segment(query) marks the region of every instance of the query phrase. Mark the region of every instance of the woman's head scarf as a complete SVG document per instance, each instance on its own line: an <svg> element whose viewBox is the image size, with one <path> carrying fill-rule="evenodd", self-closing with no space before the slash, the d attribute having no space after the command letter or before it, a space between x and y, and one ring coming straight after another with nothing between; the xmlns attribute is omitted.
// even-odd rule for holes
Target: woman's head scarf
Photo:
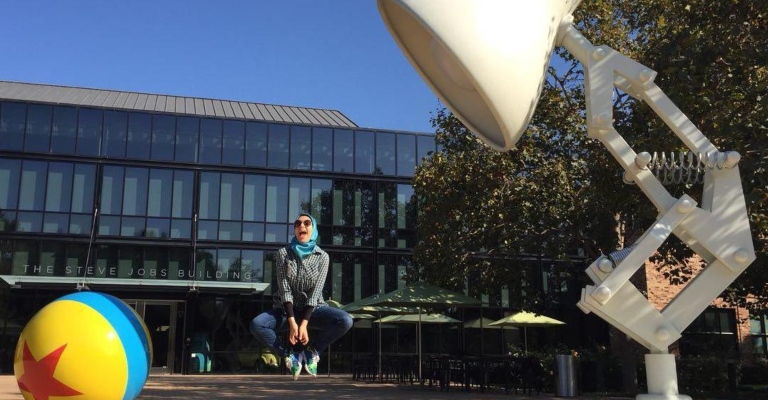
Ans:
<svg viewBox="0 0 768 400"><path fill-rule="evenodd" d="M290 245L292 249L300 258L304 258L314 252L317 236L318 238L318 227L315 218L308 214L302 212L297 219L301 216L307 216L312 221L312 225L313 229L310 238L310 240L305 243L300 243L295 236L291 239Z"/></svg>

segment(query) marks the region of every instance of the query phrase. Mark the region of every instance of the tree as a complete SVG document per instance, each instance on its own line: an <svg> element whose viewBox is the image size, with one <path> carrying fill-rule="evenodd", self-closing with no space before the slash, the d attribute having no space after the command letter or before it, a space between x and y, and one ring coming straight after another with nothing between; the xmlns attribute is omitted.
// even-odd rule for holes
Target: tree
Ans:
<svg viewBox="0 0 768 400"><path fill-rule="evenodd" d="M755 247L759 258L733 283L723 296L731 303L759 309L768 307L768 292L765 284L768 280L768 271L764 268L768 263L768 154L765 141L768 136L768 108L763 104L768 92L768 3L758 0L736 0L717 2L698 0L684 1L663 1L663 7L647 7L640 15L639 22L650 27L643 36L646 45L640 60L660 73L656 81L680 107L697 127L720 149L738 151L742 158L739 165ZM647 112L638 109L633 115L628 127L638 133L637 141L660 145L656 137L666 129L655 119L651 118ZM670 249L666 256L675 262L686 255L678 249Z"/></svg>
<svg viewBox="0 0 768 400"><path fill-rule="evenodd" d="M525 261L527 255L542 255L555 259L568 259L579 248L592 257L632 242L628 239L646 229L658 213L635 187L621 184L622 170L599 143L586 137L584 123L583 69L566 51L558 49L559 67L550 69L535 115L517 149L502 154L481 144L449 111L439 110L432 120L440 150L418 168L413 182L416 195L420 198L419 239L413 255L420 268L410 274L456 290L464 286L466 279L474 280L470 290L493 292L506 285L512 294L513 306L540 309L547 304L528 292L534 271ZM719 149L740 151L742 158L740 167L759 259L725 294L733 302L749 293L761 301L753 306L767 305L765 262L768 248L768 197L767 152L765 146L767 113L762 103L768 84L767 56L768 50L768 3L759 0L712 2L704 0L640 0L633 2L614 0L585 1L574 16L580 31L595 44L605 44L659 72L656 83ZM637 151L678 151L682 145L650 109L619 90L615 96L614 125ZM691 254L685 247L673 240L662 248L661 258L672 261L669 276L681 274L679 260ZM697 199L700 188L693 184L669 188L675 196L686 192Z"/></svg>

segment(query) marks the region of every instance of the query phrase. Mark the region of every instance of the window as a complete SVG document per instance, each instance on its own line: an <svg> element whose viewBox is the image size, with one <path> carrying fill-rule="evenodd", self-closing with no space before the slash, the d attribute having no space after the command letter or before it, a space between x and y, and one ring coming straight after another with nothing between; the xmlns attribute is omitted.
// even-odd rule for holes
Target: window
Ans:
<svg viewBox="0 0 768 400"><path fill-rule="evenodd" d="M23 147L24 134L26 122L26 105L21 103L2 102L0 109L0 150L5 150L20 151Z"/></svg>
<svg viewBox="0 0 768 400"><path fill-rule="evenodd" d="M33 104L28 106L27 114L26 131L25 146L24 144L25 151L34 152L47 153L49 150L51 134L52 108L51 106Z"/></svg>
<svg viewBox="0 0 768 400"><path fill-rule="evenodd" d="M102 134L103 111L94 109L80 109L79 116L76 151L78 155L97 156L100 154Z"/></svg>
<svg viewBox="0 0 768 400"><path fill-rule="evenodd" d="M25 160L22 165L21 178L21 183L19 191L19 201L18 206L19 210L26 210L43 211L44 205L47 171L47 162Z"/></svg>
<svg viewBox="0 0 768 400"><path fill-rule="evenodd" d="M379 279L383 279L384 283L383 291L387 293L398 289L401 281L398 271L398 257L394 256L380 256L378 260L379 263L378 268L378 275ZM380 285L379 289L382 289Z"/></svg>
<svg viewBox="0 0 768 400"><path fill-rule="evenodd" d="M193 195L193 172L158 168L105 166L102 171L100 214L98 225L98 235L114 236L165 238L191 238L191 199ZM79 221L77 226L70 229L83 229L83 221ZM79 185L76 169L75 188ZM81 181L86 182L90 178L82 177ZM88 202L93 202L89 196Z"/></svg>
<svg viewBox="0 0 768 400"><path fill-rule="evenodd" d="M265 193L266 177L262 175L245 175L244 179L243 198L243 221L265 221Z"/></svg>
<svg viewBox="0 0 768 400"><path fill-rule="evenodd" d="M169 161L174 159L175 139L175 117L164 115L154 115L152 129L151 156L152 160Z"/></svg>
<svg viewBox="0 0 768 400"><path fill-rule="evenodd" d="M334 131L333 171L338 172L345 172L350 173L354 172L354 137L353 132L349 130L338 129Z"/></svg>
<svg viewBox="0 0 768 400"><path fill-rule="evenodd" d="M222 121L211 119L203 119L201 122L200 145L200 162L206 164L221 164L222 137Z"/></svg>
<svg viewBox="0 0 768 400"><path fill-rule="evenodd" d="M312 205L311 212L313 216L317 219L319 225L324 226L330 226L333 220L332 207L333 202L332 191L332 180L324 179L312 179L311 200Z"/></svg>
<svg viewBox="0 0 768 400"><path fill-rule="evenodd" d="M333 164L333 130L329 128L312 128L312 170L319 171L331 171Z"/></svg>
<svg viewBox="0 0 768 400"><path fill-rule="evenodd" d="M343 303L349 303L369 296L378 293L377 283L378 281L374 274L374 267L371 255L353 254L330 254L331 259L332 271L329 271L329 279L326 280L326 286L324 291L324 295L338 300Z"/></svg>
<svg viewBox="0 0 768 400"><path fill-rule="evenodd" d="M222 163L229 165L243 165L245 144L244 133L245 126L244 122L227 120L228 121L224 121L223 130L223 152Z"/></svg>
<svg viewBox="0 0 768 400"><path fill-rule="evenodd" d="M19 187L21 167L21 161L19 160L0 158L0 211L12 210L17 208L17 200Z"/></svg>
<svg viewBox="0 0 768 400"><path fill-rule="evenodd" d="M341 180L337 180L333 182L332 201L332 206L328 207L332 212L333 237L332 243L342 245L367 246L373 245L373 227L375 211L374 197L371 183Z"/></svg>
<svg viewBox="0 0 768 400"><path fill-rule="evenodd" d="M123 167L106 166L103 170L101 200L101 213L109 215L119 215L122 208L123 176Z"/></svg>
<svg viewBox="0 0 768 400"><path fill-rule="evenodd" d="M264 282L264 251L258 250L242 250L241 267L241 281L252 282Z"/></svg>
<svg viewBox="0 0 768 400"><path fill-rule="evenodd" d="M265 232L264 241L271 243L283 243L287 242L289 237L292 236L292 232L289 233L286 224L265 224Z"/></svg>
<svg viewBox="0 0 768 400"><path fill-rule="evenodd" d="M77 109L70 107L55 107L54 109L50 147L51 153L60 154L74 154L76 141L77 129Z"/></svg>
<svg viewBox="0 0 768 400"><path fill-rule="evenodd" d="M706 310L695 320L687 327L683 333L683 337L680 342L681 350L681 354L685 356L695 356L709 354L731 354L737 351L738 347L736 331L736 323L735 310L727 308L715 308L711 307Z"/></svg>
<svg viewBox="0 0 768 400"><path fill-rule="evenodd" d="M755 354L762 357L768 357L768 312L757 312L750 315L750 337L752 345L752 349Z"/></svg>
<svg viewBox="0 0 768 400"><path fill-rule="evenodd" d="M391 133L380 132L376 134L376 172L379 174L392 175L396 174L395 154L396 150L395 134Z"/></svg>
<svg viewBox="0 0 768 400"><path fill-rule="evenodd" d="M290 169L309 170L311 162L312 139L310 127L298 126L293 126L291 129Z"/></svg>
<svg viewBox="0 0 768 400"><path fill-rule="evenodd" d="M379 247L386 247L407 248L415 246L415 226L417 214L416 203L411 185L401 184L381 183L379 186L378 201L379 237Z"/></svg>
<svg viewBox="0 0 768 400"><path fill-rule="evenodd" d="M397 175L413 177L416 164L416 136L405 134L397 134Z"/></svg>
<svg viewBox="0 0 768 400"><path fill-rule="evenodd" d="M193 189L194 172L190 171L174 170L172 212L171 216L175 218L181 218L192 219L192 205Z"/></svg>
<svg viewBox="0 0 768 400"><path fill-rule="evenodd" d="M357 131L355 134L355 172L361 174L366 174L381 173L378 170L374 171L375 141L373 132L363 131Z"/></svg>
<svg viewBox="0 0 768 400"><path fill-rule="evenodd" d="M436 149L435 142L435 138L432 136L423 136L419 135L417 139L417 163L420 163L423 158L429 156L429 152L434 152Z"/></svg>
<svg viewBox="0 0 768 400"><path fill-rule="evenodd" d="M220 174L216 173L201 173L200 192L200 201L198 213L200 219L218 219L219 215L219 202L220 178Z"/></svg>
<svg viewBox="0 0 768 400"><path fill-rule="evenodd" d="M269 126L268 151L268 166L274 168L280 168L285 169L289 167L289 128L287 125L271 124Z"/></svg>
<svg viewBox="0 0 768 400"><path fill-rule="evenodd" d="M145 256L143 268L144 272L139 274L141 278L148 279L169 279L169 270L170 258L168 249L164 248L155 248L147 247L144 252ZM178 271L178 266L176 268Z"/></svg>
<svg viewBox="0 0 768 400"><path fill-rule="evenodd" d="M170 217L173 203L173 170L153 169L150 171L148 191L148 195L147 216L152 217Z"/></svg>
<svg viewBox="0 0 768 400"><path fill-rule="evenodd" d="M53 162L49 164L47 180L47 185L45 211L52 212L70 212L70 207L73 172L73 165L69 163L57 163Z"/></svg>
<svg viewBox="0 0 768 400"><path fill-rule="evenodd" d="M211 280L215 275L217 263L217 249L198 249L196 256L196 262L194 279L199 280Z"/></svg>
<svg viewBox="0 0 768 400"><path fill-rule="evenodd" d="M240 221L242 218L243 182L243 178L242 174L222 174L221 178L220 199L220 205L219 218L223 220L231 220Z"/></svg>
<svg viewBox="0 0 768 400"><path fill-rule="evenodd" d="M246 166L259 167L265 167L267 164L268 128L268 124L253 122L248 122L246 125L246 138L245 147L246 151L245 162Z"/></svg>
<svg viewBox="0 0 768 400"><path fill-rule="evenodd" d="M123 195L123 205L122 214L128 216L147 216L147 205L148 169L144 168L126 168L125 173Z"/></svg>
<svg viewBox="0 0 768 400"><path fill-rule="evenodd" d="M288 221L288 177L270 176L267 178L266 199L266 222L274 222L282 224L282 228L285 228L287 223L293 221Z"/></svg>
<svg viewBox="0 0 768 400"><path fill-rule="evenodd" d="M127 157L137 159L149 160L151 144L151 115L142 113L130 113L128 119L127 152Z"/></svg>
<svg viewBox="0 0 768 400"><path fill-rule="evenodd" d="M106 157L115 158L124 158L126 154L127 126L127 113L116 111L106 111L104 115L104 146L103 153Z"/></svg>
<svg viewBox="0 0 768 400"><path fill-rule="evenodd" d="M73 184L72 185L72 193L71 212L76 213L85 213L89 215L93 212L94 206L94 194L96 169L94 165L86 164L75 164Z"/></svg>
<svg viewBox="0 0 768 400"><path fill-rule="evenodd" d="M310 178L290 178L288 206L288 218L293 218L297 216L301 213L310 213L310 198L311 194L310 187Z"/></svg>
<svg viewBox="0 0 768 400"><path fill-rule="evenodd" d="M40 212L19 212L17 215L17 232L42 232L42 220L43 214Z"/></svg>
<svg viewBox="0 0 768 400"><path fill-rule="evenodd" d="M12 275L39 275L41 271L40 262L40 247L38 241L17 241L13 254L12 265Z"/></svg>
<svg viewBox="0 0 768 400"><path fill-rule="evenodd" d="M81 258L83 252L72 251L73 258L74 263L68 264L68 249L72 248L73 251L77 246L71 246L66 244L53 242L42 242L41 248L40 262L44 269L44 275L63 276L76 276L77 269L76 266L83 266L86 260Z"/></svg>
<svg viewBox="0 0 768 400"><path fill-rule="evenodd" d="M199 119L190 117L177 117L175 148L175 160L183 162L197 162L198 158L199 130Z"/></svg>

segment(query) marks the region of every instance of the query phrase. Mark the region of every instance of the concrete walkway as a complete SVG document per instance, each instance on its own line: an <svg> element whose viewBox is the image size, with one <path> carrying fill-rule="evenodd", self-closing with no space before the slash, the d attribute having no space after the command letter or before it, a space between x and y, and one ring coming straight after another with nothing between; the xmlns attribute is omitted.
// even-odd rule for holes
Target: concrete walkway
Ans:
<svg viewBox="0 0 768 400"><path fill-rule="evenodd" d="M498 399L533 399L542 400L565 399L544 393L528 397L513 394L507 395L498 390L484 393L455 391L443 392L436 388L386 383L371 383L352 380L349 375L311 377L302 375L296 382L289 375L159 375L150 377L138 399L143 400L175 399L194 400L296 399L305 400L346 399L369 399L373 400L396 399L420 400L467 399L489 400ZM14 376L4 374L0 379L0 400L23 400ZM602 397L601 400L625 400L630 398L610 398ZM597 397L571 397L567 399L594 399Z"/></svg>

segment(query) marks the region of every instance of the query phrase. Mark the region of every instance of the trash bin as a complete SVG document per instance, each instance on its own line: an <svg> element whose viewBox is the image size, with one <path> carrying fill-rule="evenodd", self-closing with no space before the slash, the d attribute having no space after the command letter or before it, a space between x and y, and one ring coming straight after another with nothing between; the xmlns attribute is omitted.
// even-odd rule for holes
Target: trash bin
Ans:
<svg viewBox="0 0 768 400"><path fill-rule="evenodd" d="M556 396L563 397L573 397L577 396L577 388L576 365L574 356L570 355L556 355L555 381Z"/></svg>

